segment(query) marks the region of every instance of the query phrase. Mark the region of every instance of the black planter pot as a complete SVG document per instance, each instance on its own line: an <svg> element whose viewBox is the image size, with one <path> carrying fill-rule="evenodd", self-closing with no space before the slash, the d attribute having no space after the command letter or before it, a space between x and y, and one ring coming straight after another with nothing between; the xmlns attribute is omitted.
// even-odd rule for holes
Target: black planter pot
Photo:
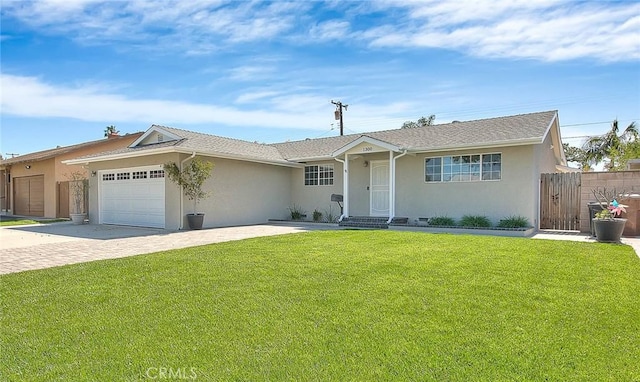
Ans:
<svg viewBox="0 0 640 382"><path fill-rule="evenodd" d="M204 214L200 213L201 214L187 214L187 217L189 228L193 230L197 230L202 229L204 218Z"/></svg>
<svg viewBox="0 0 640 382"><path fill-rule="evenodd" d="M619 243L627 220L628 219L618 218L612 219L593 219L594 228L597 242L612 242Z"/></svg>

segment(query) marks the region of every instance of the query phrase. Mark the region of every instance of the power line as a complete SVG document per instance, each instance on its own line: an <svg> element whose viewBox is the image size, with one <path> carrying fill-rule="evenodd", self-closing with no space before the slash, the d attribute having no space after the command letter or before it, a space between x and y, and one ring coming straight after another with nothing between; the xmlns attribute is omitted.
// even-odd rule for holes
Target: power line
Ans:
<svg viewBox="0 0 640 382"><path fill-rule="evenodd" d="M596 122L582 123L576 124L562 125L559 127L568 127L579 126L594 125L598 124L611 123L611 121L605 121L601 122ZM632 122L637 120L640 119L640 118L633 118L635 119L623 120L618 120L618 122L627 122L631 121Z"/></svg>

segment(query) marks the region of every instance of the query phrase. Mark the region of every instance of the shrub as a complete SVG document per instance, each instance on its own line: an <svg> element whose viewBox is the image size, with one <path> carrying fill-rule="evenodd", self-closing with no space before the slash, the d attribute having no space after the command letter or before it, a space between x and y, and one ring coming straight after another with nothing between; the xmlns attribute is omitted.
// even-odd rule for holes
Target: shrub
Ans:
<svg viewBox="0 0 640 382"><path fill-rule="evenodd" d="M294 204L292 206L288 208L290 212L290 216L292 220L302 220L305 216L306 218L306 211L303 210L301 206Z"/></svg>
<svg viewBox="0 0 640 382"><path fill-rule="evenodd" d="M460 225L464 227L491 227L492 225L491 221L485 216L464 215L460 221Z"/></svg>
<svg viewBox="0 0 640 382"><path fill-rule="evenodd" d="M334 215L333 210L332 212L332 207L330 204L329 209L330 210L325 210L324 213L324 221L330 223L334 223L338 220L340 216L338 215Z"/></svg>
<svg viewBox="0 0 640 382"><path fill-rule="evenodd" d="M313 212L313 220L314 222L318 222L321 221L323 215L322 212L321 212L316 209Z"/></svg>
<svg viewBox="0 0 640 382"><path fill-rule="evenodd" d="M456 224L455 220L452 218L445 216L439 216L429 219L429 222L428 222L430 226L455 226Z"/></svg>
<svg viewBox="0 0 640 382"><path fill-rule="evenodd" d="M522 216L513 215L500 220L498 227L503 228L527 228L530 226L527 218Z"/></svg>

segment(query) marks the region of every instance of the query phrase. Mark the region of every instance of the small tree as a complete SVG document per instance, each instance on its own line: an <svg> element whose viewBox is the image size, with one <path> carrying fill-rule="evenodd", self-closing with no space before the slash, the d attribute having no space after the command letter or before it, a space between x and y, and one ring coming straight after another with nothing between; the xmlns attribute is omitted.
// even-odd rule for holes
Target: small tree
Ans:
<svg viewBox="0 0 640 382"><path fill-rule="evenodd" d="M202 190L203 183L212 175L212 170L215 165L211 162L202 160L196 156L181 170L177 164L173 162L168 163L164 165L164 169L170 180L183 188L183 191L187 198L194 201L194 213L195 215L198 202L202 199L209 197L212 193Z"/></svg>
<svg viewBox="0 0 640 382"><path fill-rule="evenodd" d="M605 164L605 169L614 171L620 169L619 160L625 158L626 150L634 147L629 145L638 140L640 133L634 121L619 135L619 127L617 119L612 122L611 129L606 133L602 135L589 138L583 146L587 159L595 163L596 165L608 158L608 163Z"/></svg>
<svg viewBox="0 0 640 382"><path fill-rule="evenodd" d="M84 209L85 199L86 192L88 188L88 180L83 172L77 171L73 171L66 176L69 180L69 185L70 191L72 198L74 211L73 213L77 214L81 214L85 213Z"/></svg>
<svg viewBox="0 0 640 382"><path fill-rule="evenodd" d="M563 147L566 159L569 162L574 162L578 163L582 171L591 171L591 165L590 161L587 157L585 150L579 147L571 146L567 143L563 143Z"/></svg>
<svg viewBox="0 0 640 382"><path fill-rule="evenodd" d="M110 125L105 128L104 136L107 137L108 137L111 135L117 135L119 132L114 125Z"/></svg>
<svg viewBox="0 0 640 382"><path fill-rule="evenodd" d="M429 126L432 126L435 120L436 116L431 114L428 118L423 116L416 121L405 121L401 127L402 129L413 128L417 128Z"/></svg>

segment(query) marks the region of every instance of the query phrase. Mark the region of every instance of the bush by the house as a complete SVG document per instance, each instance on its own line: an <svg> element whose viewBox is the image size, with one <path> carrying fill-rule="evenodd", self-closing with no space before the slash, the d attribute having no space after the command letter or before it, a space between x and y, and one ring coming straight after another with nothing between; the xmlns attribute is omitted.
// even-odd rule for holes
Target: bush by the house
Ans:
<svg viewBox="0 0 640 382"><path fill-rule="evenodd" d="M527 218L522 216L513 215L505 218L499 221L498 228L527 228L530 226Z"/></svg>
<svg viewBox="0 0 640 382"><path fill-rule="evenodd" d="M332 206L330 205L328 210L324 210L324 221L330 223L335 223L340 217L339 215L335 214L334 213L332 210Z"/></svg>
<svg viewBox="0 0 640 382"><path fill-rule="evenodd" d="M306 211L303 210L302 207L296 204L291 205L289 208L291 220L301 220L306 217Z"/></svg>
<svg viewBox="0 0 640 382"><path fill-rule="evenodd" d="M481 228L491 227L492 225L491 221L485 216L473 215L464 215L460 221L460 226L467 227L483 227Z"/></svg>

